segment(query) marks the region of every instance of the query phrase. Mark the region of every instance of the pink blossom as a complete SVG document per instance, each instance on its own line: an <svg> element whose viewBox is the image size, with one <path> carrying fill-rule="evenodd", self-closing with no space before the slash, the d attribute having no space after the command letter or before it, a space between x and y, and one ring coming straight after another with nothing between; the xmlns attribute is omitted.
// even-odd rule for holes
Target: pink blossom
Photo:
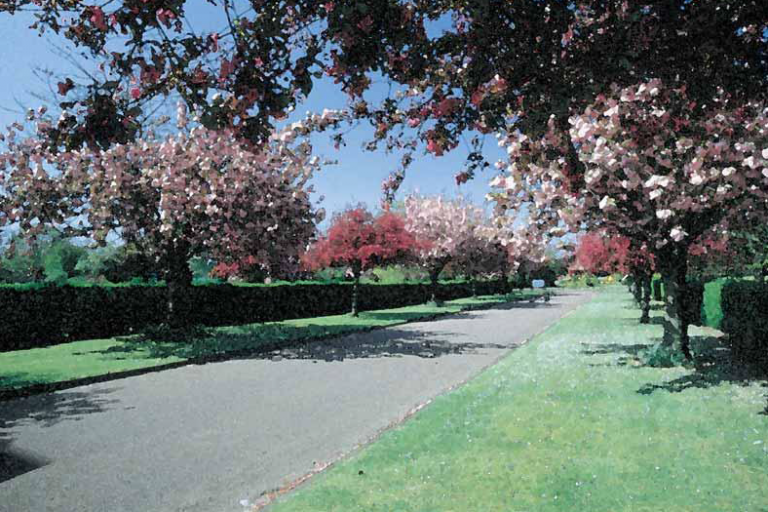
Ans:
<svg viewBox="0 0 768 512"><path fill-rule="evenodd" d="M105 15L101 7L97 6L92 6L87 8L90 10L91 15L88 20L99 30L103 32L107 31L108 28L105 22Z"/></svg>
<svg viewBox="0 0 768 512"><path fill-rule="evenodd" d="M170 27L170 21L176 17L175 13L168 9L159 9L156 13L158 20L163 24Z"/></svg>
<svg viewBox="0 0 768 512"><path fill-rule="evenodd" d="M428 138L427 151L432 153L436 156L441 156L445 153L443 147L440 142L432 138Z"/></svg>
<svg viewBox="0 0 768 512"><path fill-rule="evenodd" d="M71 79L67 78L64 82L58 82L57 85L59 94L64 95L65 95L74 87L74 83Z"/></svg>
<svg viewBox="0 0 768 512"><path fill-rule="evenodd" d="M672 228L670 232L670 236L674 241L679 242L683 240L687 235L687 233L679 226L675 226L677 227Z"/></svg>
<svg viewBox="0 0 768 512"><path fill-rule="evenodd" d="M361 30L367 33L370 32L371 28L373 24L373 21L372 16L368 15L360 21L357 25Z"/></svg>
<svg viewBox="0 0 768 512"><path fill-rule="evenodd" d="M222 57L220 66L219 81L227 80L225 79L234 71L235 67L235 60L234 58L230 60Z"/></svg>
<svg viewBox="0 0 768 512"><path fill-rule="evenodd" d="M484 91L482 89L478 89L473 92L470 102L476 107L479 107L484 99L485 95Z"/></svg>

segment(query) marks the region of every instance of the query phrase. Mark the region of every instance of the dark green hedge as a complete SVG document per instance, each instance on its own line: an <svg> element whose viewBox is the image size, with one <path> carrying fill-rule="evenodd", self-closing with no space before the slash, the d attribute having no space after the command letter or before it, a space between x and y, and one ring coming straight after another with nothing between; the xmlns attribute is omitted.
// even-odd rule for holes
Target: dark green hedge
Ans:
<svg viewBox="0 0 768 512"><path fill-rule="evenodd" d="M36 289L0 288L0 351L37 347L77 340L123 335L164 320L165 302L165 286L99 287L48 286ZM225 284L192 287L189 303L194 305L187 316L186 323L210 326L233 325L347 313L351 307L351 284L340 284L305 284L248 287ZM395 285L360 285L360 310L382 309L424 303L431 297L428 284L399 284ZM469 283L439 284L439 297L446 300L472 296L472 288ZM499 282L477 282L477 293L481 295L497 293Z"/></svg>
<svg viewBox="0 0 768 512"><path fill-rule="evenodd" d="M764 283L753 281L741 281L731 280L723 284L721 294L721 304L723 315L721 329L728 334L733 347L738 352L751 358L760 359L765 359L768 354L768 286Z"/></svg>

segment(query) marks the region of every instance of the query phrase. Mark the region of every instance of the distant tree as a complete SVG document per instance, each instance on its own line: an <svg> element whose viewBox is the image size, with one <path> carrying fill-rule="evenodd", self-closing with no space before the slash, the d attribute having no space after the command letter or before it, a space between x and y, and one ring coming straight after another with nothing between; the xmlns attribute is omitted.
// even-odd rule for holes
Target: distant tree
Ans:
<svg viewBox="0 0 768 512"><path fill-rule="evenodd" d="M496 236L496 230L486 224L480 224L475 227L473 234L460 243L450 264L455 271L464 275L471 283L473 297L476 296L476 281L483 276L489 277L501 275L505 281L508 267L508 253L506 248Z"/></svg>
<svg viewBox="0 0 768 512"><path fill-rule="evenodd" d="M23 236L18 235L13 238L0 259L0 280L8 282L49 282L62 283L78 274L77 264L87 256L87 248L74 244L55 230L50 230L33 239L25 240Z"/></svg>
<svg viewBox="0 0 768 512"><path fill-rule="evenodd" d="M419 244L414 236L406 229L404 220L401 216L391 212L385 212L376 217L363 207L356 207L335 215L326 236L320 238L302 257L305 268L317 269L335 266L349 267L353 278L353 285L351 314L357 317L359 313L358 299L360 278L363 272L372 268L404 261Z"/></svg>
<svg viewBox="0 0 768 512"><path fill-rule="evenodd" d="M596 233L587 233L580 237L575 252L575 260L578 268L582 269L586 272L593 274L610 273L608 269L610 256L610 252L603 235Z"/></svg>
<svg viewBox="0 0 768 512"><path fill-rule="evenodd" d="M431 301L438 304L437 291L438 277L447 264L459 254L461 245L473 235L476 227L482 223L484 215L482 210L459 199L448 200L438 196L433 197L412 195L405 198L406 226L419 240L427 242L415 251L415 258L429 274L432 291Z"/></svg>

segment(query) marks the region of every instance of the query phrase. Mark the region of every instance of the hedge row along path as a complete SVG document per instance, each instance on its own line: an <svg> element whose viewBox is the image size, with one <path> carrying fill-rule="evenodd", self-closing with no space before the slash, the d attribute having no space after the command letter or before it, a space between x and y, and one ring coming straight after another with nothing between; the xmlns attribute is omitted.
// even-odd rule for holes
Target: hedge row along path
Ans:
<svg viewBox="0 0 768 512"><path fill-rule="evenodd" d="M190 366L0 403L0 466L8 473L0 481L0 511L37 510L70 512L74 510L146 511L241 511L258 501L265 493L285 486L375 437L382 430L408 416L409 412L449 389L464 382L587 300L590 293L569 291L554 296L550 303L517 302L432 320L351 335L268 354L210 364Z"/></svg>
<svg viewBox="0 0 768 512"><path fill-rule="evenodd" d="M426 304L362 312L357 318L346 314L209 328L180 341L170 341L160 332L76 341L39 348L0 352L0 401L75 387L188 365L252 356L256 352L263 353L302 343L310 343L351 333L392 326L418 320L426 320L471 309L480 309L511 301L530 299L541 296L541 290L515 290L510 295L493 295L463 298L445 302L443 307Z"/></svg>

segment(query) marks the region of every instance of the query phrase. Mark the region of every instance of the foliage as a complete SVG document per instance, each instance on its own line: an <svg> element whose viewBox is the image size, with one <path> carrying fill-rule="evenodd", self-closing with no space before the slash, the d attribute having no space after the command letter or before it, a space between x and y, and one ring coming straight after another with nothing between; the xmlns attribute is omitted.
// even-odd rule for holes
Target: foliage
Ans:
<svg viewBox="0 0 768 512"><path fill-rule="evenodd" d="M730 280L723 284L721 292L721 305L723 317L721 325L722 330L728 334L733 345L740 355L750 360L768 361L768 287L767 283L748 280Z"/></svg>
<svg viewBox="0 0 768 512"><path fill-rule="evenodd" d="M156 280L160 275L155 261L144 253L134 244L129 243L120 245L111 244L88 251L85 257L78 262L77 270L81 275L86 276L91 280L98 281L102 278L112 283L122 283L137 279L144 281Z"/></svg>
<svg viewBox="0 0 768 512"><path fill-rule="evenodd" d="M251 255L231 263L219 262L210 269L209 275L213 278L222 280L241 279L246 282L264 282L269 275L265 268L258 264L258 260Z"/></svg>
<svg viewBox="0 0 768 512"><path fill-rule="evenodd" d="M415 266L404 265L392 265L384 267L380 267L373 270L373 272L377 277L379 284L400 284L410 282L424 282L428 278L422 268Z"/></svg>
<svg viewBox="0 0 768 512"><path fill-rule="evenodd" d="M449 264L454 272L464 276L470 280L474 280L481 277L489 278L502 276L503 280L507 278L507 270L509 266L509 251L501 242L495 230L484 224L476 226L473 234L467 238L459 245L455 255Z"/></svg>
<svg viewBox="0 0 768 512"><path fill-rule="evenodd" d="M721 329L724 315L722 305L722 291L724 286L729 280L729 278L719 278L705 283L704 288L702 311L702 324L717 329Z"/></svg>
<svg viewBox="0 0 768 512"><path fill-rule="evenodd" d="M326 236L322 237L303 255L304 266L311 270L335 266L350 267L355 278L359 278L362 272L373 268L403 261L421 243L406 229L404 219L398 214L387 212L375 216L362 207L356 207L335 215Z"/></svg>
<svg viewBox="0 0 768 512"><path fill-rule="evenodd" d="M54 282L61 283L80 274L78 265L87 255L86 248L74 244L56 231L51 230L33 240L26 240L21 236L17 235L12 238L8 247L0 260L0 280L11 283L37 281Z"/></svg>
<svg viewBox="0 0 768 512"><path fill-rule="evenodd" d="M587 233L579 238L575 253L575 263L579 269L592 274L615 271L615 266L611 260L612 255L602 235L595 233Z"/></svg>
<svg viewBox="0 0 768 512"><path fill-rule="evenodd" d="M569 150L554 124L544 138L533 140L522 135L510 134L502 142L508 146L511 158L511 176L498 178L493 184L504 191L494 196L500 206L513 207L530 199L533 219L563 221L577 230L583 220L591 221L625 236L638 243L646 243L654 253L666 246L683 245L687 247L732 214L760 216L764 209L768 171L764 175L762 169L768 167L768 110L759 103L737 105L723 92L712 98L702 117L694 117L691 110L692 101L685 89L668 87L659 80L652 80L635 87L614 88L610 95L602 96L591 106L572 118L571 138L579 145L579 155L587 169L584 186L576 199L557 186L564 179L558 158ZM528 180L542 185L541 189L532 189L515 174L522 172L524 166L530 173Z"/></svg>
<svg viewBox="0 0 768 512"><path fill-rule="evenodd" d="M270 143L257 148L238 142L231 130L211 130L197 126L187 131L186 112L182 103L178 115L179 133L161 140L150 135L129 143L113 145L106 149L86 148L76 151L57 152L35 136L24 138L17 137L18 126L9 126L6 151L0 154L0 227L18 222L25 236L32 236L49 225L63 226L67 232L90 237L103 245L111 232L139 248L141 255L154 261L168 285L166 307L167 322L176 327L186 324L190 306L186 291L192 284L193 276L188 264L191 257L206 255L226 263L252 256L261 268L275 273L296 271L300 253L312 237L324 213L314 208L309 199L312 188L306 184L319 164L308 142L292 145L294 131L303 127L301 123L275 135ZM33 116L40 127L48 123L41 113ZM322 124L329 119L317 116L316 122Z"/></svg>
<svg viewBox="0 0 768 512"><path fill-rule="evenodd" d="M129 1L99 6L78 1L44 0L7 0L0 9L11 14L35 5L35 30L61 32L81 51L104 66L104 74L89 84L78 84L70 77L57 84L69 113L45 132L54 145L70 149L84 145L107 147L113 142L124 143L137 135L142 116L155 98L175 92L209 129L234 128L236 136L258 143L266 141L273 125L309 94L316 80L327 74L352 98L349 117L369 120L376 129L373 143L410 150L420 143L437 156L457 146L465 132L504 130L513 114L524 133L542 133L550 116L566 131L570 114L580 111L615 83L625 87L643 77L674 76L674 87L685 86L700 109L721 86L741 98L765 95L768 70L764 32L768 16L757 0L643 2L588 0L575 4L551 0L536 2L412 2L371 0L324 2L288 0L252 4L253 10L236 9L230 0L217 4L218 13L230 26L223 32L202 31L186 0ZM392 84L390 93L376 106L360 99L380 75ZM461 183L483 164L479 138L475 138L466 169L455 177ZM576 188L584 173L573 151L567 159L567 173ZM403 170L398 170L384 186L396 188L402 180ZM417 131L413 138L401 136L406 129ZM412 160L407 152L402 166Z"/></svg>
<svg viewBox="0 0 768 512"><path fill-rule="evenodd" d="M593 287L602 284L596 276L586 273L579 273L566 276L556 281L556 286L566 288L578 288Z"/></svg>
<svg viewBox="0 0 768 512"><path fill-rule="evenodd" d="M727 90L720 90L701 105L692 97L689 88L651 79L629 87L613 86L609 94L599 95L593 103L570 118L569 138L551 119L548 131L540 138L531 138L519 132L509 133L500 142L507 147L510 158L507 174L498 177L491 183L501 190L493 195L499 210L516 209L527 203L532 222L554 226L564 223L576 232L585 222L596 228L628 237L634 247L645 247L654 257L660 271L670 283L667 310L670 319L663 343L678 344L687 352L687 328L681 315L690 247L704 237L723 232L733 220L764 219L768 210L768 109L763 102L740 102ZM568 179L562 165L574 147L576 143L578 156L586 170L583 185L573 193L564 186Z"/></svg>
<svg viewBox="0 0 768 512"><path fill-rule="evenodd" d="M0 322L0 351L62 343L74 340L128 334L152 325L165 323L166 286L156 283L152 285L87 286L83 287L46 285L18 287L12 286L0 287L0 318L12 318L13 322ZM222 326L339 314L350 310L352 285L348 283L326 284L308 283L236 286L229 284L194 286L187 290L189 303L193 305L186 317L186 325ZM432 287L426 284L401 284L397 285L361 284L359 311L425 303L431 295ZM439 283L441 296L448 300L472 295L473 288L467 283ZM498 292L498 282L479 282L475 291L483 296Z"/></svg>
<svg viewBox="0 0 768 512"><path fill-rule="evenodd" d="M433 197L425 196L411 195L405 198L405 207L406 229L413 233L416 238L427 243L415 251L415 258L421 265L431 273L436 273L434 279L451 259L457 256L463 243L473 236L476 227L482 224L484 216L483 212L478 207L466 203L460 199L449 200L439 196Z"/></svg>
<svg viewBox="0 0 768 512"><path fill-rule="evenodd" d="M204 256L198 256L190 259L189 264L190 269L193 275L193 279L195 283L207 283L215 280L216 279L211 277L211 273L214 267L214 261Z"/></svg>

